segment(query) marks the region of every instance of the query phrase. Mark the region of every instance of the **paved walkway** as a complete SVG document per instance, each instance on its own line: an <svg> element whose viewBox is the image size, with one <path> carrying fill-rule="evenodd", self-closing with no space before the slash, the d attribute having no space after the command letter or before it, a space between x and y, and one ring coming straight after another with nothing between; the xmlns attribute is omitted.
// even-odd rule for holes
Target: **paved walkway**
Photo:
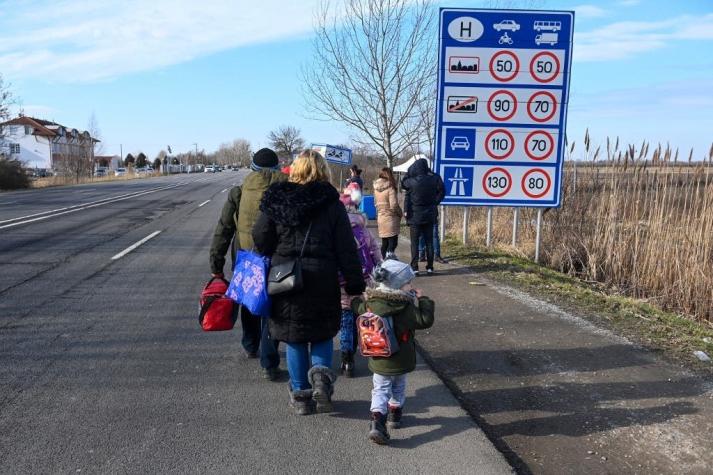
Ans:
<svg viewBox="0 0 713 475"><path fill-rule="evenodd" d="M710 473L713 464L713 384L662 360L650 352L559 308L473 273L466 266L436 264L437 276L417 278L417 285L436 300L437 323L430 331L422 332L418 340L426 357L513 465L522 473ZM408 241L403 240L400 251L405 254Z"/></svg>

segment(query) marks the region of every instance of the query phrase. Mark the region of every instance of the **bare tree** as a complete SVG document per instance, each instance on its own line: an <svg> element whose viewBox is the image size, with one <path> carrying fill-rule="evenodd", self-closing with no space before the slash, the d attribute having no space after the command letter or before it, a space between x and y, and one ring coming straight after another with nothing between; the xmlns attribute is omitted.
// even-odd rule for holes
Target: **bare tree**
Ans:
<svg viewBox="0 0 713 475"><path fill-rule="evenodd" d="M94 156L101 155L104 150L104 146L102 142L101 143L102 136L98 121L95 112L92 113L88 121L87 130L90 134L92 138L96 139L99 142L95 142L93 146L93 152Z"/></svg>
<svg viewBox="0 0 713 475"><path fill-rule="evenodd" d="M437 33L434 29L435 11L427 0L346 0L342 16L325 3L316 16L314 48L315 64L303 69L303 93L308 108L316 119L335 120L344 122L364 135L363 143L373 143L385 154L388 167L393 167L393 159L410 146L418 131L415 127L416 104L423 96L423 90L432 83L438 67L433 55Z"/></svg>
<svg viewBox="0 0 713 475"><path fill-rule="evenodd" d="M280 157L284 157L291 158L293 154L304 148L305 144L299 129L293 126L280 126L277 130L273 131L268 134L268 140L271 146Z"/></svg>
<svg viewBox="0 0 713 475"><path fill-rule="evenodd" d="M221 144L215 155L215 159L218 164L225 165L233 165L246 166L250 163L251 155L251 146L250 142L244 139L236 139L231 142Z"/></svg>
<svg viewBox="0 0 713 475"><path fill-rule="evenodd" d="M9 120L11 113L11 107L16 103L10 89L10 85L4 83L2 75L0 73L0 123ZM0 155L6 154L9 155L9 145L5 143L4 139L8 131L4 127L0 127ZM8 147L7 151L5 147Z"/></svg>

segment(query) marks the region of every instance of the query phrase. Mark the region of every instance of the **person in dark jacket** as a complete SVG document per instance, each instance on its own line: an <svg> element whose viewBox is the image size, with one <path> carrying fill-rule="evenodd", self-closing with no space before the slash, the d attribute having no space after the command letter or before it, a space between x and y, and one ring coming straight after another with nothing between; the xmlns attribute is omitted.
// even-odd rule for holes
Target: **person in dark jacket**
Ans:
<svg viewBox="0 0 713 475"><path fill-rule="evenodd" d="M259 206L263 193L271 184L287 180L287 176L281 173L278 168L278 158L274 150L263 148L254 154L251 166L252 172L246 176L242 184L231 189L215 230L210 251L210 265L213 276L223 278L223 270L225 263L225 257L230 247L233 265L234 265L237 249L251 250L254 246L252 236L252 230L259 213ZM266 319L253 315L245 308L241 306L240 315L243 331L242 344L247 357L256 359L259 350L261 364L265 378L274 381L279 377L279 354L277 348L278 342L270 338Z"/></svg>
<svg viewBox="0 0 713 475"><path fill-rule="evenodd" d="M433 243L433 230L438 218L438 212L437 207L445 195L444 185L441 177L430 170L427 160L422 158L413 163L409 168L406 175L402 181L402 187L405 191L405 216L410 229L411 251L411 267L418 274L419 251L418 247L420 238L423 237L426 247L427 264L426 269L429 275L433 273L434 250Z"/></svg>
<svg viewBox="0 0 713 475"><path fill-rule="evenodd" d="M337 191L328 181L328 169L325 161L319 153L305 149L292 164L289 182L273 184L264 194L260 207L262 212L253 229L253 238L258 251L271 257L273 266L299 258L303 244L302 272L304 288L300 291L272 296L272 309L269 324L271 336L287 344L287 364L290 377L290 402L297 414L311 414L315 408L320 412L331 412L331 398L336 375L331 369L334 337L340 329L341 313L339 271L346 282L345 290L348 295L360 295L365 288L361 265L348 217Z"/></svg>
<svg viewBox="0 0 713 475"><path fill-rule="evenodd" d="M350 177L346 180L345 184L345 188L349 186L352 183L356 183L363 192L364 184L363 179L361 176L362 171L355 163L350 169Z"/></svg>

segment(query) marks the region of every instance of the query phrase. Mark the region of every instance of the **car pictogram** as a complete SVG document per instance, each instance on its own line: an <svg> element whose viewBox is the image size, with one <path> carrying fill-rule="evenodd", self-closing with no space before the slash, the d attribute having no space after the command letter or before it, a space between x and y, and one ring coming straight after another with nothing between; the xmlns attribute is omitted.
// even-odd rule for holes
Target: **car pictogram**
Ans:
<svg viewBox="0 0 713 475"><path fill-rule="evenodd" d="M520 25L513 20L503 20L498 23L495 23L493 26L494 29L499 32L503 30L509 30L514 32L520 30Z"/></svg>
<svg viewBox="0 0 713 475"><path fill-rule="evenodd" d="M460 148L466 150L464 151L468 151L470 147L470 144L467 138L468 137L459 136L455 136L452 140L450 146L452 150L455 150Z"/></svg>

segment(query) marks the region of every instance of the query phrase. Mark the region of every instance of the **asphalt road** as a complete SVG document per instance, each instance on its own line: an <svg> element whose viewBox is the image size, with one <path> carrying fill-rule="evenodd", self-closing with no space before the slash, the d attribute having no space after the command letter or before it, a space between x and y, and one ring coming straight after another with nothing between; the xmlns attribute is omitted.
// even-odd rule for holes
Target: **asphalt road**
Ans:
<svg viewBox="0 0 713 475"><path fill-rule="evenodd" d="M240 182L245 172L225 172L216 174L188 175L0 194L0 472L7 473L510 473L510 468L433 372L421 362L411 377L404 429L394 433L391 447L377 447L366 440L371 382L362 360L355 379L338 381L334 414L298 417L287 406L287 383L262 380L258 363L241 356L238 331L203 334L197 324L197 298L208 273L208 251L212 232L229 187ZM143 243L130 252L125 251L144 239Z"/></svg>

